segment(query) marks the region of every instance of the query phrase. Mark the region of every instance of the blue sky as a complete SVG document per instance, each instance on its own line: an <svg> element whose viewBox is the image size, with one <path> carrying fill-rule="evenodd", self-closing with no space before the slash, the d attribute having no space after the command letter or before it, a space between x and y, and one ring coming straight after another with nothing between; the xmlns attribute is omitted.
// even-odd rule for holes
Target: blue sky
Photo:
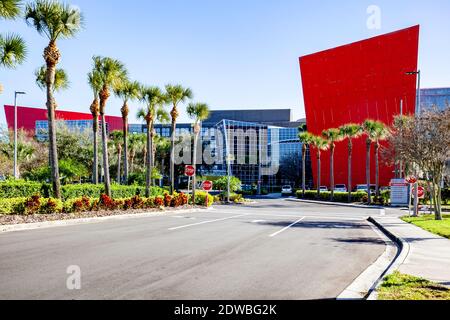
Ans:
<svg viewBox="0 0 450 320"><path fill-rule="evenodd" d="M421 24L420 64L423 74L423 87L437 87L450 86L450 18L450 0L372 0L322 1L284 0L128 0L74 0L69 3L79 6L85 15L85 29L75 39L59 41L62 56L61 67L67 70L71 81L70 89L57 95L59 109L89 112L92 95L86 81L86 75L91 67L91 56L96 55L110 56L122 60L127 66L131 77L145 84L162 86L167 83L179 83L192 88L196 101L206 102L215 109L292 108L295 119L304 117L303 99L298 61L299 56L415 25ZM45 95L34 83L33 71L43 63L42 52L48 42L22 21L12 22L0 21L0 32L13 31L22 35L27 41L29 51L26 63L13 70L0 69L0 81L5 87L4 93L0 95L0 105L13 103L13 90L23 90L29 94L20 98L20 104L37 107L45 106ZM367 29L367 7L374 4L381 8L381 30ZM109 115L119 115L121 103L113 97L107 106ZM139 103L133 103L133 115L139 107ZM183 111L180 121L188 121L187 117ZM1 109L0 122L4 122L4 113Z"/></svg>

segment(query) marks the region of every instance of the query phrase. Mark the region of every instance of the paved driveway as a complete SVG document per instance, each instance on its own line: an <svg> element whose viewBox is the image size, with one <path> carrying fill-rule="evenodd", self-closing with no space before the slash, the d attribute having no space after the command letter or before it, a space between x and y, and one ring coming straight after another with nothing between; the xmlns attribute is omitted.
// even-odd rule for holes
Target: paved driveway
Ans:
<svg viewBox="0 0 450 320"><path fill-rule="evenodd" d="M379 212L373 210L305 204L279 199L275 200L258 200L257 204L239 207L219 206L205 213L179 214L170 214L166 216L114 221L56 228L0 234L0 299L259 299L308 299L335 298L356 278L384 252L385 244L364 219ZM78 266L81 272L81 290L68 290L67 283L69 266Z"/></svg>

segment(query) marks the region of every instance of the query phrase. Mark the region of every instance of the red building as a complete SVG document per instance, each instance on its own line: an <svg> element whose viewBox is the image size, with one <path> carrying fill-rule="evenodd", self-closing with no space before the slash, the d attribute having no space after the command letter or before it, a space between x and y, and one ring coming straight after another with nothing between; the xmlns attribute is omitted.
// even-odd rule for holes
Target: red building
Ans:
<svg viewBox="0 0 450 320"><path fill-rule="evenodd" d="M31 132L35 135L36 125L36 121L47 121L47 110L43 109L26 107L18 107L18 116L17 118L18 128ZM92 120L92 115L89 113L83 113L64 111L56 110L56 119L61 121L84 120ZM122 118L120 117L106 116L106 121L110 131L123 130ZM8 128L13 131L14 125L14 106L6 105L4 107Z"/></svg>
<svg viewBox="0 0 450 320"><path fill-rule="evenodd" d="M361 123L368 119L379 120L391 126L395 116L400 114L401 99L403 102L403 114L415 114L417 76L404 74L418 69L419 25L406 29L309 55L300 58L300 62L308 131L319 136L325 129L336 128L348 123ZM366 183L366 175L365 171L366 155L365 137L361 137L354 143L353 168L353 186ZM335 156L335 184L347 184L348 168L347 161L347 142L339 142L337 146ZM380 160L380 182L381 186L387 186L394 175L394 168L388 166ZM322 159L322 185L330 186L330 168L329 153L324 151ZM316 151L311 149L312 155L313 176L317 177ZM375 161L372 153L371 182L375 183Z"/></svg>

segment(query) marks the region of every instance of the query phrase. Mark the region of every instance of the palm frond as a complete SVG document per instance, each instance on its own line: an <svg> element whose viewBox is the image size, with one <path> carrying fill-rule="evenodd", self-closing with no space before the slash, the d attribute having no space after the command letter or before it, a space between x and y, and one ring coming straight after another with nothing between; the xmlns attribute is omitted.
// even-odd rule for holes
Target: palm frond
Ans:
<svg viewBox="0 0 450 320"><path fill-rule="evenodd" d="M27 51L25 43L23 39L17 35L13 34L10 34L5 36L0 35L0 65L9 68L14 68L18 65L24 62L26 57Z"/></svg>
<svg viewBox="0 0 450 320"><path fill-rule="evenodd" d="M0 0L0 18L10 19L14 19L20 16L21 12L21 1L19 0Z"/></svg>
<svg viewBox="0 0 450 320"><path fill-rule="evenodd" d="M46 36L51 41L55 41L59 38L72 38L83 28L84 20L83 16L79 8L54 0L35 0L35 1L26 5L25 12L25 19L28 25L33 27L41 34Z"/></svg>
<svg viewBox="0 0 450 320"><path fill-rule="evenodd" d="M205 103L190 103L187 108L187 112L190 118L195 120L196 123L203 121L208 119L210 114L210 110L209 106Z"/></svg>
<svg viewBox="0 0 450 320"><path fill-rule="evenodd" d="M58 92L69 88L70 86L70 81L68 80L68 76L64 69L56 69L55 75L54 86L53 88L54 92ZM46 78L47 70L46 66L41 66L40 68L35 71L36 81L37 86L41 89L43 90L47 87Z"/></svg>

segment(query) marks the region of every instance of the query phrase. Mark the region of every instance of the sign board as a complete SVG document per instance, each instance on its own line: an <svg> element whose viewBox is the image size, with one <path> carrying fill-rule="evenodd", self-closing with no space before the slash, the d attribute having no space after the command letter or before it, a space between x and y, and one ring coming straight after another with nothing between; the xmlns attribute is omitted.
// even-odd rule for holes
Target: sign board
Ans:
<svg viewBox="0 0 450 320"><path fill-rule="evenodd" d="M185 168L185 175L189 177L193 177L195 174L195 168L193 166L189 165L188 164Z"/></svg>
<svg viewBox="0 0 450 320"><path fill-rule="evenodd" d="M409 205L409 196L410 198L409 189L409 182L404 179L392 179L390 184L391 188L391 205L394 206L405 206Z"/></svg>
<svg viewBox="0 0 450 320"><path fill-rule="evenodd" d="M208 192L212 190L213 186L213 182L209 181L204 181L202 185L203 190Z"/></svg>

